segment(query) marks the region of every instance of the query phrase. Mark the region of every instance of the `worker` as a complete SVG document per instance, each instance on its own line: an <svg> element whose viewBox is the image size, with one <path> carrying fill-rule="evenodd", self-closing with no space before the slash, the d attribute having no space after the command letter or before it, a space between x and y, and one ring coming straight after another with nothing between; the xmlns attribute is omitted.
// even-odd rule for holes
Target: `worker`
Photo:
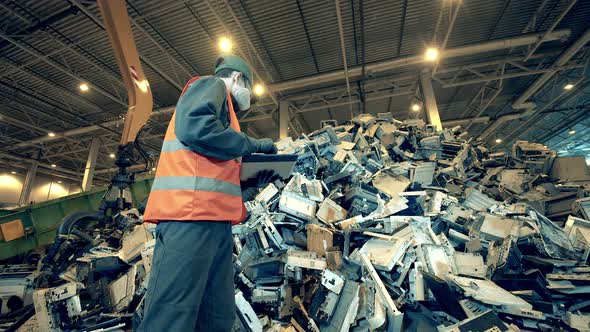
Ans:
<svg viewBox="0 0 590 332"><path fill-rule="evenodd" d="M221 55L215 63L215 76L196 77L190 80L183 90L167 130L161 152L156 174L147 203L144 218L146 222L156 223L156 241L144 307L143 319L138 331L228 331L232 329L235 313L233 273L233 244L231 226L244 220L247 214L241 194L240 177L240 158L251 153L275 154L278 150L271 139L255 139L241 132L236 113L249 110L252 99L252 71L243 59L234 55ZM272 177L265 174L264 178L255 182L260 187L264 181L271 181Z"/></svg>

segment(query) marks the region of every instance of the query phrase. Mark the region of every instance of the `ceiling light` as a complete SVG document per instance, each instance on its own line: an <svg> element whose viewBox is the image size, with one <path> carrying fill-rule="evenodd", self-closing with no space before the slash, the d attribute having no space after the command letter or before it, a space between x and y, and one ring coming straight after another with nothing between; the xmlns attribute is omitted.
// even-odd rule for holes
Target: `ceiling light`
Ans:
<svg viewBox="0 0 590 332"><path fill-rule="evenodd" d="M570 135L572 135L576 133L576 131L575 130L571 130L567 133Z"/></svg>
<svg viewBox="0 0 590 332"><path fill-rule="evenodd" d="M61 184L63 182L60 180L58 180L57 183Z"/></svg>
<svg viewBox="0 0 590 332"><path fill-rule="evenodd" d="M152 171L156 171L156 167L154 167L153 166Z"/></svg>
<svg viewBox="0 0 590 332"><path fill-rule="evenodd" d="M437 48L429 47L431 48L427 48L427 49L424 56L426 61L433 62L437 60L439 56L439 51Z"/></svg>
<svg viewBox="0 0 590 332"><path fill-rule="evenodd" d="M11 174L17 174L17 172L15 171L11 171Z"/></svg>
<svg viewBox="0 0 590 332"><path fill-rule="evenodd" d="M586 151L590 151L590 148L584 148L581 150Z"/></svg>
<svg viewBox="0 0 590 332"><path fill-rule="evenodd" d="M570 90L575 86L572 84L567 84L564 86L564 90Z"/></svg>
<svg viewBox="0 0 590 332"><path fill-rule="evenodd" d="M83 83L79 85L79 89L83 92L85 92L89 91L89 86L85 83Z"/></svg>
<svg viewBox="0 0 590 332"><path fill-rule="evenodd" d="M57 135L53 132L49 132L48 135L50 137L54 137Z"/></svg>
<svg viewBox="0 0 590 332"><path fill-rule="evenodd" d="M567 153L569 151L565 150L561 150L559 151L558 152L558 153L563 154Z"/></svg>
<svg viewBox="0 0 590 332"><path fill-rule="evenodd" d="M497 143L501 143L502 141L502 139L498 138L494 141Z"/></svg>
<svg viewBox="0 0 590 332"><path fill-rule="evenodd" d="M218 42L218 46L219 50L223 53L231 53L233 46L232 40L226 37L221 37Z"/></svg>
<svg viewBox="0 0 590 332"><path fill-rule="evenodd" d="M55 164L51 164L51 168L52 167L54 168L58 166Z"/></svg>
<svg viewBox="0 0 590 332"><path fill-rule="evenodd" d="M110 153L109 156L112 160L113 159L115 158L115 154L114 153Z"/></svg>
<svg viewBox="0 0 590 332"><path fill-rule="evenodd" d="M261 84L256 84L253 89L253 91L256 96L259 96L263 95L265 91L265 87Z"/></svg>
<svg viewBox="0 0 590 332"><path fill-rule="evenodd" d="M415 103L413 105L412 103L411 109L412 111L417 112L421 109L421 106L419 104Z"/></svg>

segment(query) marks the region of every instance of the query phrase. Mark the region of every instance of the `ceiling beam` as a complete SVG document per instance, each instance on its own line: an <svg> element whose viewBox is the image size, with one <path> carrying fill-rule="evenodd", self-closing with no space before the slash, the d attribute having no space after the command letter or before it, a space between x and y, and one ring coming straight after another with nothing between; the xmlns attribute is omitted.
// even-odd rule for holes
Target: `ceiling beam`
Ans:
<svg viewBox="0 0 590 332"><path fill-rule="evenodd" d="M100 130L104 130L123 123L124 119L121 117L116 119L88 126L58 132L55 137L43 136L36 138L11 146L10 149L13 150L58 140L63 137L84 135L90 133ZM374 85L379 89L379 86L393 82L400 84L406 81L411 82L415 81L418 74L406 74L401 76L391 77L375 78L365 84L367 89ZM329 94L334 94L342 92L342 88L329 88L327 89L316 89L310 92L288 96L284 99L291 101L303 100L319 96L325 96ZM249 122L262 120L272 118L272 109L271 112L266 114L249 116L239 120L241 122ZM161 114L170 114L175 110L174 106L169 106L154 110L152 116L157 116ZM462 69L464 66L448 68L439 71L438 75L448 74ZM474 68L498 64L498 61L488 61L470 65ZM338 106L333 104L325 103L323 107L317 107L317 110ZM507 58L502 60L503 64L507 61L518 61L522 57ZM399 96L398 92L391 91L390 97ZM298 111L307 112L307 104ZM257 108L269 106L272 104L260 104ZM530 71L527 75L535 75L536 71ZM554 53L549 53L544 55L549 56ZM535 57L540 57L543 55L535 55ZM316 106L309 105L311 108Z"/></svg>
<svg viewBox="0 0 590 332"><path fill-rule="evenodd" d="M538 78L516 99L512 105L513 108L517 109L526 108L526 101L542 88L553 76L556 73L551 71L545 73ZM590 27L583 34L564 51L552 65L551 67L559 67L563 66L590 41ZM541 37L547 38L544 33Z"/></svg>
<svg viewBox="0 0 590 332"><path fill-rule="evenodd" d="M81 77L70 70L63 65L53 60L48 58L44 55L38 51L25 44L14 39L3 33L0 33L0 37L25 52L34 57L42 60L50 66L67 75L80 82L85 82L95 91L121 105L127 107L127 103L116 96L96 85L90 82L91 80Z"/></svg>
<svg viewBox="0 0 590 332"><path fill-rule="evenodd" d="M54 137L44 136L33 139L14 145L11 150L17 149L32 145L58 140L64 137L67 137L81 135L99 130L112 130L108 127L112 126L119 125L124 123L124 116L116 119L94 125L72 129L56 133ZM154 110L151 115L153 117L161 114L170 113L174 112L175 106L168 106L170 107L165 107Z"/></svg>
<svg viewBox="0 0 590 332"><path fill-rule="evenodd" d="M24 129L30 129L36 131L40 133L48 134L50 132L47 130L42 128L28 122L25 122L18 119L16 119L6 115L0 115L0 122L4 122Z"/></svg>
<svg viewBox="0 0 590 332"><path fill-rule="evenodd" d="M343 65L344 80L345 80L348 97L350 112L350 118L352 119L354 115L353 113L351 92L350 85L350 78L348 66L347 62L347 58L345 44L340 5L340 0L334 0L337 19L337 23L339 35L339 40ZM365 69L365 65L364 62L361 66L361 73L364 73Z"/></svg>
<svg viewBox="0 0 590 332"><path fill-rule="evenodd" d="M526 46L535 43L542 33L532 33L496 40L466 45L447 49L442 56L447 59L464 56L480 54L515 47ZM345 70L338 70L317 75L290 80L268 85L269 90L275 92L283 92L289 90L294 90L304 88L309 88L313 86L341 81L345 79ZM426 61L421 53L416 55L399 57L393 59L370 63L366 65L366 71L373 75L398 68L423 65ZM568 37L571 33L569 29L563 29L548 34L546 41L562 40ZM350 80L358 78L362 75L362 66L355 66L347 69Z"/></svg>
<svg viewBox="0 0 590 332"><path fill-rule="evenodd" d="M183 65L164 47L144 28L131 16L130 19L131 23L137 28L162 52L187 75L189 79L196 75L200 75L197 69L193 66L190 63L168 40L168 39L163 36L145 17L141 17L141 13L128 1L128 2L131 7L148 26L154 30L182 59L189 65L194 72L193 73Z"/></svg>
<svg viewBox="0 0 590 332"><path fill-rule="evenodd" d="M89 106L95 110L103 112L109 112L98 105L86 99L66 88L53 81L52 81L41 75L35 72L30 69L25 68L19 65L15 65L5 61L1 62L12 68L17 71L24 73L29 76L46 85L53 88L58 88L60 92L67 94L70 97Z"/></svg>
<svg viewBox="0 0 590 332"><path fill-rule="evenodd" d="M174 87L179 91L182 91L183 86L178 83L162 70L152 62L140 54L140 60L146 64L146 65L160 76L167 82ZM101 19L100 19L95 15L84 5L80 1L76 0L67 0L80 9L84 14L98 26L105 31L104 25ZM127 104L124 105L127 106Z"/></svg>

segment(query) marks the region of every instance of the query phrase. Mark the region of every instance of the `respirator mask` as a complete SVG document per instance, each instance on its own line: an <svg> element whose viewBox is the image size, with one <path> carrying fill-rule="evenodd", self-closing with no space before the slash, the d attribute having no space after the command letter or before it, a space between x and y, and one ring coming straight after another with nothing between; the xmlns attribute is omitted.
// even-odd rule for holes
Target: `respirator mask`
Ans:
<svg viewBox="0 0 590 332"><path fill-rule="evenodd" d="M245 81L241 73L237 72L232 75L232 83L231 87L230 92L237 105L241 111L245 111L249 109L251 105L251 94L250 89L245 87Z"/></svg>

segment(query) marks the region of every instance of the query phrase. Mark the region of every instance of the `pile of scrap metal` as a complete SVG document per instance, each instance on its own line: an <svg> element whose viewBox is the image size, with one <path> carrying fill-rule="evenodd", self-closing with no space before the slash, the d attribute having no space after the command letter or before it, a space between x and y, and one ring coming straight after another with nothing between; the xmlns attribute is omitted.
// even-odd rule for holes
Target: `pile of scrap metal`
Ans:
<svg viewBox="0 0 590 332"><path fill-rule="evenodd" d="M490 152L483 144L467 139L460 127L439 131L419 120L398 121L385 116L360 115L349 124L338 126L333 123L296 140L289 138L277 142L280 153L295 153L300 155L290 180L271 183L246 205L251 215L246 222L234 228L236 291L239 331L363 331L376 330L399 331L494 331L567 329L590 330L590 269L586 264L590 250L589 192L590 176L586 177L586 185L550 177L557 154L543 145L520 141L515 144L511 155ZM581 166L588 176L587 166L583 162Z"/></svg>
<svg viewBox="0 0 590 332"><path fill-rule="evenodd" d="M44 257L27 258L28 265L8 265L0 269L0 303L4 303L0 320L0 331L120 331L127 330L139 316L134 317L134 312L142 306L152 259L153 248L155 244L153 234L155 227L149 224L143 224L141 215L137 209L130 209L109 218L110 223L105 223L98 212L79 212L66 217L58 229L55 243L48 248L40 249Z"/></svg>
<svg viewBox="0 0 590 332"><path fill-rule="evenodd" d="M419 120L398 121L386 116L360 115L344 126L327 121L322 129L294 140L289 138L278 141L279 153L294 153L300 156L289 179L271 182L246 204L249 214L247 221L233 228L236 314L235 331L261 332L266 331L457 331L590 330L590 268L586 265L590 251L590 177L573 181L553 176L572 172L554 169L572 163L559 163L555 153L542 145L520 141L515 144L511 154L491 153L482 143L467 139L460 127L439 131ZM120 214L107 227L91 223L92 214L78 227L67 219L58 231L56 242L33 274L28 273L12 290L22 301L12 301L12 311L35 307L36 315L11 315L15 321L35 320L42 330L104 331L119 328L127 329L141 318L141 308L149 274L154 242L152 230L141 223L141 214L134 209ZM586 163L580 166L588 176Z"/></svg>

